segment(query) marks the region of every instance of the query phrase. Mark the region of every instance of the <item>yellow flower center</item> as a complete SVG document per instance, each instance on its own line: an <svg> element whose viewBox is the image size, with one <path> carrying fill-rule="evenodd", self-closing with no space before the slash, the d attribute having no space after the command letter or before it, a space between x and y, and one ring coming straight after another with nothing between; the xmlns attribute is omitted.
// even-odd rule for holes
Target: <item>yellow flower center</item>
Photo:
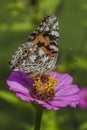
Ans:
<svg viewBox="0 0 87 130"><path fill-rule="evenodd" d="M40 75L34 78L34 83L32 87L31 88L31 93L32 97L36 98L37 99L42 100L46 102L52 101L54 97L54 93L55 95L54 90L56 86L57 86L58 82L56 79L49 75L43 74L45 75L40 76Z"/></svg>

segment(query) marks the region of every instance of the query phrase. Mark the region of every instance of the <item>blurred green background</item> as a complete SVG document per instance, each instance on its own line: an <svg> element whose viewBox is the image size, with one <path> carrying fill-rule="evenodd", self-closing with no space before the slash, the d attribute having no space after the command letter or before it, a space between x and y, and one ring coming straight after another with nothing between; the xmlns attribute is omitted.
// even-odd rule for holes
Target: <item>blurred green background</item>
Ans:
<svg viewBox="0 0 87 130"><path fill-rule="evenodd" d="M0 130L33 130L34 116L34 112L32 107L31 104L21 101L13 93L9 91L7 86L6 84L6 80L12 70L10 70L9 66L8 61L11 57L13 53L17 50L18 46L27 41L28 36L39 24L42 19L46 16L54 13L58 18L60 31L59 50L59 64L58 71L62 73L68 73L73 76L74 80L74 84L75 83L79 85L79 87L87 86L87 0L42 0L44 1L38 0L0 0ZM66 108L62 108L58 111L47 111L49 110L44 111L44 113L42 121L41 130L87 130L87 110L81 110L78 106L76 109L68 107Z"/></svg>

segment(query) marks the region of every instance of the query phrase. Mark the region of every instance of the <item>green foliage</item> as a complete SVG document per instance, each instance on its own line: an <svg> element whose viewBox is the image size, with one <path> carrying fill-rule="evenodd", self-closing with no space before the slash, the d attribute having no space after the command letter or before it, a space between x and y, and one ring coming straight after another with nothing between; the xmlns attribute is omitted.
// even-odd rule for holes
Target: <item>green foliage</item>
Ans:
<svg viewBox="0 0 87 130"><path fill-rule="evenodd" d="M85 122L81 125L80 126L80 130L87 130L87 122Z"/></svg>
<svg viewBox="0 0 87 130"><path fill-rule="evenodd" d="M50 15L48 14L52 14L55 13L56 9L57 9L61 2L61 0L55 0L55 2L52 1L54 0L45 0L43 1L39 0L39 10L40 10L44 13Z"/></svg>
<svg viewBox="0 0 87 130"><path fill-rule="evenodd" d="M21 100L17 98L14 94L8 91L2 90L0 90L0 98L7 102L16 106L23 107L25 107L27 109L31 108L32 110L33 108L29 103L25 102L21 102Z"/></svg>

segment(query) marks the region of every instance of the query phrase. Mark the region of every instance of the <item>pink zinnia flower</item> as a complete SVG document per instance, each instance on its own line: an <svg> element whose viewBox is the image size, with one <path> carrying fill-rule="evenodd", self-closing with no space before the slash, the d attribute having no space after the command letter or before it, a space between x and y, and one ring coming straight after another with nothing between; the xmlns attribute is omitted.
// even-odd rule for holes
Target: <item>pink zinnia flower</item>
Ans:
<svg viewBox="0 0 87 130"><path fill-rule="evenodd" d="M76 106L79 102L79 94L78 96L79 89L77 85L73 84L72 83L73 80L72 77L67 74L62 74L55 72L51 72L49 75L47 74L40 75L33 78L28 77L26 73L20 72L12 72L7 80L7 84L8 84L10 90L14 91L19 98L25 101L30 102L34 102L39 104L44 107L48 109L51 109L58 110L59 108L69 106L76 107Z"/></svg>
<svg viewBox="0 0 87 130"><path fill-rule="evenodd" d="M80 107L83 109L87 109L87 87L83 87L85 88L81 88L79 94L80 92Z"/></svg>

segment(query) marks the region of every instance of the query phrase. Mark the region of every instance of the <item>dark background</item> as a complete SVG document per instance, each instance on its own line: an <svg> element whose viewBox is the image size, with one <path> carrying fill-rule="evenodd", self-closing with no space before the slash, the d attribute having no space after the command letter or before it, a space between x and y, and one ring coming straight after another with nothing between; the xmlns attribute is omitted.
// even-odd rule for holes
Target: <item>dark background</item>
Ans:
<svg viewBox="0 0 87 130"><path fill-rule="evenodd" d="M42 19L46 16L54 13L58 18L60 31L59 50L59 64L58 71L62 73L69 73L74 79L74 83L78 84L79 87L83 87L87 85L87 0L42 0L44 1L38 0L0 0L0 130L33 130L34 114L33 108L32 107L30 103L28 103L21 101L13 94L14 93L9 91L6 82L7 77L8 77L12 70L10 70L8 62L12 55L17 49L19 45L26 42L29 34L36 29ZM87 110L81 110L78 106L76 109L68 107L66 108L61 108L60 110L56 111L47 111L49 110L44 111L41 128L41 130L87 130Z"/></svg>

